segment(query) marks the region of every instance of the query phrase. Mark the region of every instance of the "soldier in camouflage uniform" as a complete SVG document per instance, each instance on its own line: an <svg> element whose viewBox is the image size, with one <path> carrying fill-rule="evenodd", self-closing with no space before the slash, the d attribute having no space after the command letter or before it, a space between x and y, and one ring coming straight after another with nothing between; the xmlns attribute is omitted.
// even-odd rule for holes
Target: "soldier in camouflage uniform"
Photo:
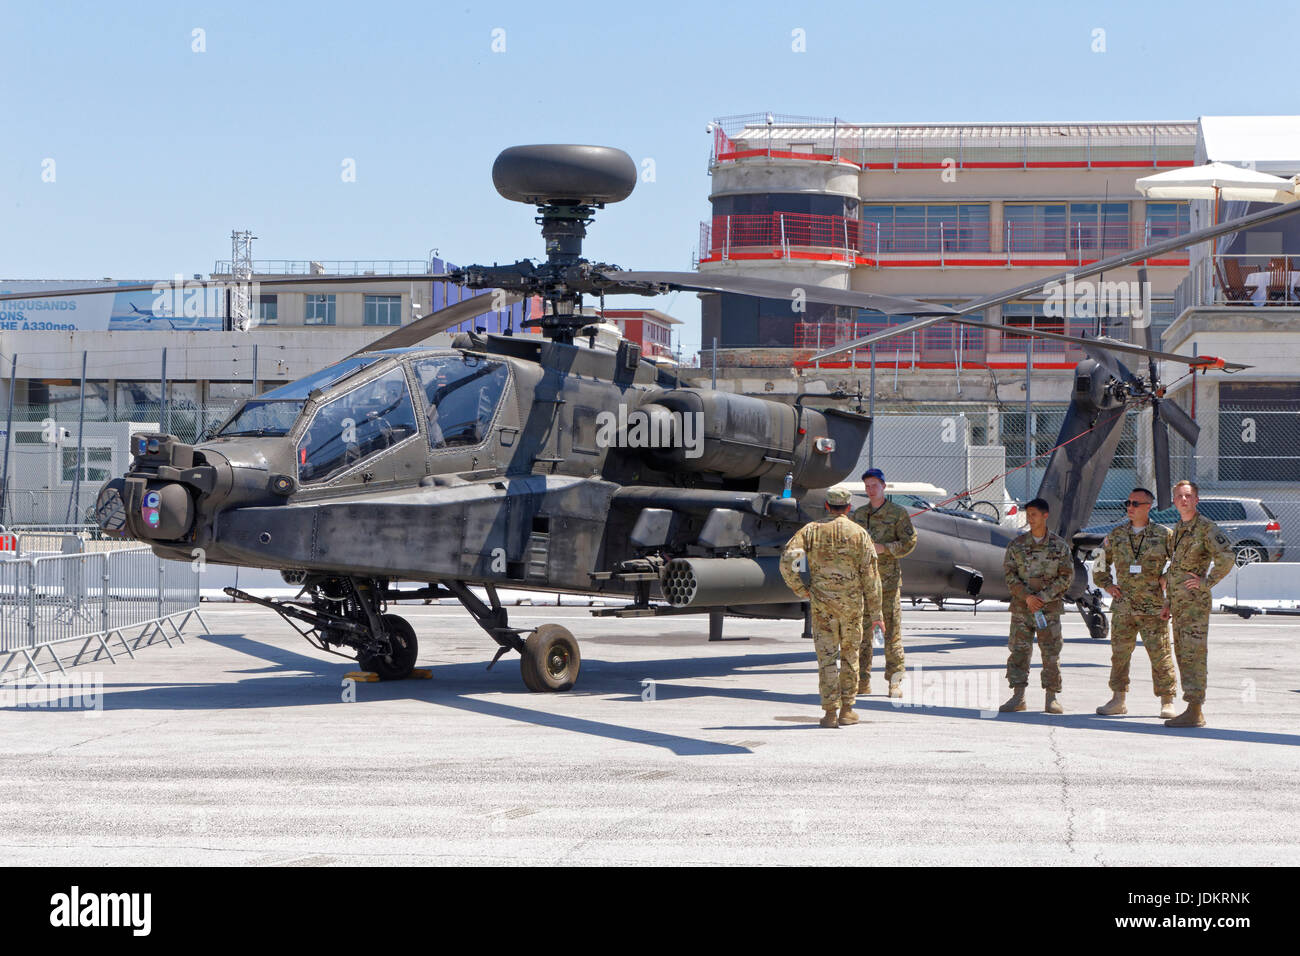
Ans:
<svg viewBox="0 0 1300 956"><path fill-rule="evenodd" d="M901 635L901 571L898 559L912 552L916 545L917 537L906 508L885 499L885 479L881 470L873 468L865 472L862 477L869 504L853 512L852 519L866 529L872 538L878 559L882 596L885 643L885 676L888 683L890 697L901 697L901 682L904 670L904 650ZM870 636L864 635L859 661L859 679L858 694L869 694L873 645Z"/></svg>
<svg viewBox="0 0 1300 956"><path fill-rule="evenodd" d="M1037 635L1042 660L1041 683L1046 692L1044 709L1046 713L1061 714L1064 710L1056 697L1062 687L1059 659L1063 642L1060 619L1065 595L1073 579L1074 569L1069 547L1063 539L1047 530L1049 506L1045 500L1036 497L1024 507L1030 529L1012 541L1006 548L1004 567L1007 585L1012 597L1007 678L1014 695L998 709L1002 712L1025 711L1024 695L1028 680L1035 631ZM1037 627L1034 614L1041 611L1046 626Z"/></svg>
<svg viewBox="0 0 1300 956"><path fill-rule="evenodd" d="M1172 614L1174 645L1187 710L1166 722L1167 727L1198 727L1206 725L1202 711L1207 679L1207 643L1212 587L1229 574L1235 563L1234 553L1228 539L1215 523L1197 512L1198 490L1194 483L1184 480L1173 486L1173 498L1181 519L1173 530L1167 579L1169 601Z"/></svg>
<svg viewBox="0 0 1300 956"><path fill-rule="evenodd" d="M1129 520L1112 530L1103 541L1103 553L1093 565L1094 582L1112 596L1111 667L1109 686L1113 693L1111 700L1097 709L1098 714L1108 716L1125 714L1131 659L1139 632L1150 660L1154 691L1161 701L1161 717L1174 717L1173 697L1176 690L1176 680L1169 642L1169 608L1164 571L1169 555L1171 532L1164 526L1150 522L1148 517L1155 496L1146 488L1135 488L1129 494L1126 504ZM1113 564L1116 577L1109 571Z"/></svg>
<svg viewBox="0 0 1300 956"><path fill-rule="evenodd" d="M818 660L821 704L825 712L819 726L829 728L854 724L859 719L853 708L858 681L857 667L863 629L862 618L864 605L873 624L882 622L878 561L869 534L848 517L849 492L833 490L827 494L826 506L832 517L827 521L811 522L793 536L783 554L780 568L783 579L794 593L811 602L812 629ZM806 587L799 572L806 562L812 585Z"/></svg>

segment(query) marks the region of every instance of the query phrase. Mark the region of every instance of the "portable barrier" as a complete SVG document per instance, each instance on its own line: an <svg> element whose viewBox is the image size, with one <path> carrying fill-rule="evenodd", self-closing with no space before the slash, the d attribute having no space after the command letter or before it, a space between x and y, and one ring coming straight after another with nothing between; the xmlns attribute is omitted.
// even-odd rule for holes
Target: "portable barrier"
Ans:
<svg viewBox="0 0 1300 956"><path fill-rule="evenodd" d="M7 655L0 671L0 680L25 676L29 670L44 680L35 658L44 650L61 673L66 663L74 667L93 645L95 661L105 654L115 664L114 650L134 658L134 650L161 640L171 646L173 639L183 642L182 629L193 616L207 634L208 630L199 613L199 576L188 563L161 559L145 546L102 552L0 560L0 655ZM54 647L80 641L80 648L68 658L61 659ZM22 669L10 668L21 656Z"/></svg>

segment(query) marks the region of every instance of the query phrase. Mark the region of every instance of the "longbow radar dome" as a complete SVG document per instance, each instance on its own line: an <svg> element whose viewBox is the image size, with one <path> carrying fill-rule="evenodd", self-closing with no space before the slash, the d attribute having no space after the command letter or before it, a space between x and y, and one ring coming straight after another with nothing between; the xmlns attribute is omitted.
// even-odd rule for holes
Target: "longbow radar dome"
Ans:
<svg viewBox="0 0 1300 956"><path fill-rule="evenodd" d="M508 148L499 154L493 166L492 176L495 189L508 200L538 205L600 205L621 201L629 196L635 187L637 176L637 165L627 153L616 148L584 145L529 145Z"/></svg>

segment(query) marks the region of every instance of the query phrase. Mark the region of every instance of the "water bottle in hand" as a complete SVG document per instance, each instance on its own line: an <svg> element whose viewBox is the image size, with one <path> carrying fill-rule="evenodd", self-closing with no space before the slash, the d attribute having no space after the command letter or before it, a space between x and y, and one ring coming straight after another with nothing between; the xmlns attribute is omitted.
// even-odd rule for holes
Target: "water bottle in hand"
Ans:
<svg viewBox="0 0 1300 956"><path fill-rule="evenodd" d="M1047 625L1047 619L1041 610L1039 610L1034 612L1034 619L1036 627L1040 629L1046 629Z"/></svg>
<svg viewBox="0 0 1300 956"><path fill-rule="evenodd" d="M872 638L873 647L877 649L883 648L885 645L883 629L878 624L873 627Z"/></svg>

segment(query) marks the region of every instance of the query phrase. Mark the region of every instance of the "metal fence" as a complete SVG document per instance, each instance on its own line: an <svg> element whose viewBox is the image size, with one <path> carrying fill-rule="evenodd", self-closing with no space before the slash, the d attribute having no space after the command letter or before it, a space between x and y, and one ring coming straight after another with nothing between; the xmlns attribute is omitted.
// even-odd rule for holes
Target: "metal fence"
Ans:
<svg viewBox="0 0 1300 956"><path fill-rule="evenodd" d="M876 404L872 432L852 481L869 463L884 470L890 482L924 482L940 486L952 494L970 490L970 499L998 502L1025 501L1036 493L1067 411L1062 403L1034 403L1028 418L1023 404L950 403ZM1170 436L1171 481L1188 478L1198 483L1203 512L1224 527L1234 543L1257 541L1267 549L1283 544L1283 560L1293 561L1300 552L1300 402L1249 402L1220 400L1215 408L1201 408L1196 416L1202 431L1195 451L1173 432ZM1125 413L1118 444L1087 525L1113 525L1125 520L1124 500L1133 486L1155 488L1150 410L1132 409Z"/></svg>
<svg viewBox="0 0 1300 956"><path fill-rule="evenodd" d="M0 522L9 526L81 524L92 521L96 496L103 482L126 471L130 459L129 434L133 428L168 431L189 444L198 441L206 429L214 429L224 421L233 406L229 403L199 406L183 398L166 402L117 401L116 406L100 401L82 412L79 401L52 401L35 405L16 405L12 412L4 486L0 495Z"/></svg>
<svg viewBox="0 0 1300 956"><path fill-rule="evenodd" d="M65 664L75 667L93 646L95 661L104 655L116 664L115 651L133 657L135 650L160 640L171 646L174 639L183 643L182 630L193 616L208 631L199 614L199 576L188 563L161 559L144 546L106 552L0 560L0 655L6 658L0 668L0 680L25 676L30 670L41 680L45 679L36 660L43 651L58 670L66 674ZM61 657L55 646L81 641L80 648Z"/></svg>
<svg viewBox="0 0 1300 956"><path fill-rule="evenodd" d="M0 525L0 559L19 557L32 557L58 554L103 552L139 547L138 541L105 535L97 525L34 525Z"/></svg>
<svg viewBox="0 0 1300 956"><path fill-rule="evenodd" d="M877 267L924 265L943 267L946 256L953 256L952 265L1000 265L986 257L972 260L961 253L1005 254L1007 265L1049 263L1023 263L1012 257L1025 254L1050 254L1063 264L1088 261L1137 248L1178 233L1151 222L1103 222L1101 218L1052 224L1003 222L1000 226L939 221L926 224L892 224L841 216L780 212L720 215L700 224L700 260L705 262L738 259L801 259L834 258ZM1188 253L1176 251L1151 261L1160 265L1187 265ZM923 260L878 258L895 254L933 254Z"/></svg>

